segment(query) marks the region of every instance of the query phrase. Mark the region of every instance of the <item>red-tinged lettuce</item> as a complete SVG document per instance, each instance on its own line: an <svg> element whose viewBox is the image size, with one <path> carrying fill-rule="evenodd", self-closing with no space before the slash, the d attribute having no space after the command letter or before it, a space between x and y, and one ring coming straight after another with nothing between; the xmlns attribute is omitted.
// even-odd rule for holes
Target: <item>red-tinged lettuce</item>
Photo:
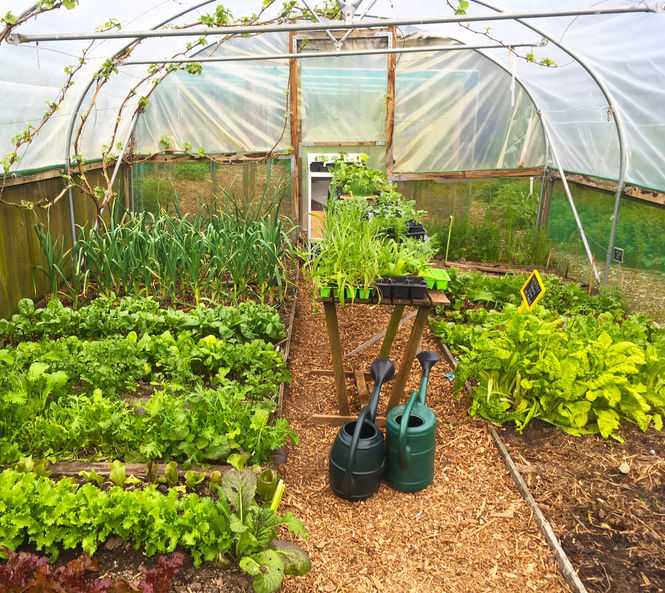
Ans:
<svg viewBox="0 0 665 593"><path fill-rule="evenodd" d="M95 560L85 553L78 558L56 568L52 565L47 557L24 552L16 553L6 547L2 550L8 557L7 563L0 567L0 593L17 593L21 592L42 593L166 593L183 563L183 554L175 553L170 556L160 556L157 561L157 566L152 569L142 569L143 579L135 586L119 578L97 577L99 569Z"/></svg>

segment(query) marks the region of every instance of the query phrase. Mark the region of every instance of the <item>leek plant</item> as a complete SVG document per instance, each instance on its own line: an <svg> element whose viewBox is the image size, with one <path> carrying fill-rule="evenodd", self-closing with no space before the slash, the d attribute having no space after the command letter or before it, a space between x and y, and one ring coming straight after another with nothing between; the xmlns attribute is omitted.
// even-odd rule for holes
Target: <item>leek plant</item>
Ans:
<svg viewBox="0 0 665 593"><path fill-rule="evenodd" d="M54 238L51 232L50 217L50 212L47 216L46 225L38 221L34 226L44 258L44 265L35 266L33 270L33 286L36 294L36 272L40 272L46 277L50 294L52 298L56 298L58 293L58 289L61 282L67 284L66 267L71 255L71 249L64 250L64 240L62 237Z"/></svg>
<svg viewBox="0 0 665 593"><path fill-rule="evenodd" d="M203 298L228 299L236 303L253 294L263 302L272 298L274 288L281 300L287 282L288 264L294 252L288 237L289 230L278 212L284 192L278 188L272 195L265 190L258 201L251 202L226 192L220 208L207 204L193 217L166 214L130 213L120 218L112 211L109 223L102 223L99 229L82 229L77 247L78 261L85 263L85 271L104 293L135 294L141 291L175 303L190 290L197 306Z"/></svg>

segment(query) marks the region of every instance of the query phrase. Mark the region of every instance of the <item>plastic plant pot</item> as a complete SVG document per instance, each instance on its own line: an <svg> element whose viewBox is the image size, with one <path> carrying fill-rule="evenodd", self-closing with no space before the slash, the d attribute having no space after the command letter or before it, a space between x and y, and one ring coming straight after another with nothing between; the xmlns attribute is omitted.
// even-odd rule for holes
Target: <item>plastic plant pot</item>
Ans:
<svg viewBox="0 0 665 593"><path fill-rule="evenodd" d="M320 293L322 298L329 298L335 287L331 286L323 286L321 287L320 288Z"/></svg>
<svg viewBox="0 0 665 593"><path fill-rule="evenodd" d="M392 276L392 298L397 299L410 299L410 285L411 283L408 277L402 276Z"/></svg>
<svg viewBox="0 0 665 593"><path fill-rule="evenodd" d="M375 282L376 291L377 290L381 297L385 299L392 298L392 284L389 278L385 277L380 281Z"/></svg>
<svg viewBox="0 0 665 593"><path fill-rule="evenodd" d="M348 286L344 288L344 297L349 300L355 297L355 289ZM340 296L340 292L338 287L333 287L333 295L336 299Z"/></svg>
<svg viewBox="0 0 665 593"><path fill-rule="evenodd" d="M417 240L423 241L426 237L426 233L424 230L420 231L416 230L408 230L406 233L406 237L409 238L413 238Z"/></svg>
<svg viewBox="0 0 665 593"><path fill-rule="evenodd" d="M358 287L357 290L357 298L364 300L368 300L372 299L376 291L377 290L371 287L366 288Z"/></svg>
<svg viewBox="0 0 665 593"><path fill-rule="evenodd" d="M410 285L410 298L416 300L421 300L426 298L427 294L428 285L426 281L422 278L417 276L411 278Z"/></svg>
<svg viewBox="0 0 665 593"><path fill-rule="evenodd" d="M422 273L421 276L425 279L430 289L441 290L446 290L450 277L444 269L436 268L431 268Z"/></svg>

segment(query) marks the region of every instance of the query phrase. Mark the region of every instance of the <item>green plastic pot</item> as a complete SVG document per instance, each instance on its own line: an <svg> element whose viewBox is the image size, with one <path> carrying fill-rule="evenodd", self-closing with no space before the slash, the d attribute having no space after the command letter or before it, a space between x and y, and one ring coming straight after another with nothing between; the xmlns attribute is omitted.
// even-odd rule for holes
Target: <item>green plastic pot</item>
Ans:
<svg viewBox="0 0 665 593"><path fill-rule="evenodd" d="M348 286L344 288L344 295L346 299L350 299L354 298L355 294L355 289ZM336 299L340 296L340 292L338 287L333 287L333 295Z"/></svg>
<svg viewBox="0 0 665 593"><path fill-rule="evenodd" d="M430 268L419 275L424 278L428 285L429 289L440 290L446 290L450 277L444 269L436 268Z"/></svg>
<svg viewBox="0 0 665 593"><path fill-rule="evenodd" d="M375 291L376 290L372 287L365 288L359 287L357 289L357 298L362 299L369 300L374 295Z"/></svg>

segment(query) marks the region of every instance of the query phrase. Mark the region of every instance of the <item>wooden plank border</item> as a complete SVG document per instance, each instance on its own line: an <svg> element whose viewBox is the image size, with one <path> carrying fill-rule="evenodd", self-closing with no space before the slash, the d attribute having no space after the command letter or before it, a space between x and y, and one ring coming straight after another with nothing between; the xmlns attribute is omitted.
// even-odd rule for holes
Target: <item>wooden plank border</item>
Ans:
<svg viewBox="0 0 665 593"><path fill-rule="evenodd" d="M50 471L52 477L78 477L81 471L89 471L94 470L99 476L108 477L111 472L111 462L88 462L70 461L68 462L56 462L47 466L47 471ZM223 473L234 469L229 465L214 465L205 467L195 466L191 467L186 470L182 468L182 463L175 469L179 477L184 477L187 471L197 471L205 474L208 478L212 472L217 471ZM124 463L127 476L133 475L137 478L144 480L147 476L147 463ZM155 464L158 475L163 475L167 464L161 463Z"/></svg>
<svg viewBox="0 0 665 593"><path fill-rule="evenodd" d="M566 179L571 182L606 191L616 193L617 187L617 182L586 175L566 173ZM626 184L623 192L626 196L660 205L665 205L665 192L660 192L629 184ZM551 170L551 175L557 179L561 179L559 173Z"/></svg>
<svg viewBox="0 0 665 593"><path fill-rule="evenodd" d="M444 180L463 179L481 179L511 177L534 177L542 175L542 167L535 168L515 169L481 170L475 171L458 171L440 172L418 173L394 173L391 177L392 181Z"/></svg>
<svg viewBox="0 0 665 593"><path fill-rule="evenodd" d="M65 174L65 168L61 165L50 169L26 175L12 174L8 174L5 180L4 187L9 187L60 178ZM102 161L91 163L85 165L86 171L94 171L102 168ZM112 168L115 164L115 160L108 162L108 168ZM78 172L73 169L74 176Z"/></svg>
<svg viewBox="0 0 665 593"><path fill-rule="evenodd" d="M296 307L299 295L300 265L298 265L297 269L295 285L296 285L296 291L292 305L290 314L286 340L282 354L284 362L288 365L288 360L290 349L296 311ZM282 417L283 413L283 399L285 388L285 382L281 382L279 390L278 401L277 417Z"/></svg>

